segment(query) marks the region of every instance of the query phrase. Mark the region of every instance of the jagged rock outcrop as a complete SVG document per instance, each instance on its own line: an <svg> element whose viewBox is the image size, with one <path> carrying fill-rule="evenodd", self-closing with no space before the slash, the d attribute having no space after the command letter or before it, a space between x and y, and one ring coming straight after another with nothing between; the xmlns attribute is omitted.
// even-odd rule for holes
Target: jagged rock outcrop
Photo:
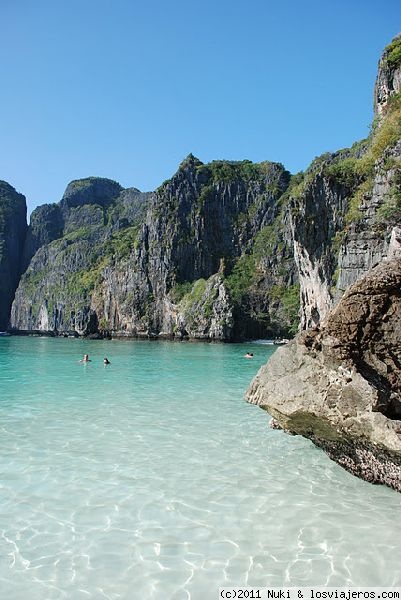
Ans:
<svg viewBox="0 0 401 600"><path fill-rule="evenodd" d="M8 326L11 305L21 272L21 263L23 247L26 233L26 204L25 197L21 194L17 193L15 189L4 181L0 181L0 330L4 331Z"/></svg>
<svg viewBox="0 0 401 600"><path fill-rule="evenodd" d="M216 273L207 280L199 279L193 287L190 293L185 295L181 301L177 304L172 303L169 299L165 300L164 320L160 336L171 337L172 330L175 337L184 339L186 338L216 340L228 340L232 338L234 324L232 303L222 273Z"/></svg>
<svg viewBox="0 0 401 600"><path fill-rule="evenodd" d="M358 210L359 214L354 222L350 224L344 233L339 251L337 271L338 275L334 297L335 301L339 300L344 292L364 273L383 259L387 254L392 229L399 220L398 210L392 210L393 198L397 191L397 180L398 172L397 163L401 158L401 139L395 146L385 150L374 165L373 181L370 189L362 195ZM393 165L390 169L387 165Z"/></svg>
<svg viewBox="0 0 401 600"><path fill-rule="evenodd" d="M298 195L292 198L289 206L295 260L298 269L301 294L301 311L300 316L301 330L318 325L342 296L345 290L357 280L360 276L386 256L392 229L399 222L400 212L396 205L399 173L399 161L401 157L401 141L386 149L375 159L369 155L371 151L368 144L361 153L352 152L324 155L306 176Z"/></svg>
<svg viewBox="0 0 401 600"><path fill-rule="evenodd" d="M400 247L396 240L399 232L394 233L391 254L394 258L385 260L366 274L348 290L338 305L330 312L320 328L312 329L301 334L287 346L279 349L259 372L247 392L248 401L258 405L269 412L283 429L309 438L328 453L331 458L356 475L374 483L383 483L401 492L401 351L399 341L401 337L401 258Z"/></svg>
<svg viewBox="0 0 401 600"><path fill-rule="evenodd" d="M379 63L378 75L375 83L374 100L374 106L375 116L380 118L385 114L389 100L393 95L399 93L401 89L401 34L399 34L385 49Z"/></svg>
<svg viewBox="0 0 401 600"><path fill-rule="evenodd" d="M317 325L330 309L333 303L332 287L333 283L333 276L337 266L336 253L333 249L333 244L336 234L344 228L344 220L348 207L349 199L352 194L352 182L345 181L330 174L330 166L336 163L337 155L324 155L323 159L311 168L304 181L298 196L292 197L290 209L292 235L295 259L299 274L301 301L301 330Z"/></svg>

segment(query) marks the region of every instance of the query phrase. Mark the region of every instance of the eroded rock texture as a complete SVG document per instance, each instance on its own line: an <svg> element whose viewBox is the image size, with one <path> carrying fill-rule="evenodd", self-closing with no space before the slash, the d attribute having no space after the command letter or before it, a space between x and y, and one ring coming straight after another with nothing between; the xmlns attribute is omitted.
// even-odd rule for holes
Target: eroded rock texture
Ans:
<svg viewBox="0 0 401 600"><path fill-rule="evenodd" d="M16 330L61 333L70 332L85 335L107 332L113 335L230 340L234 338L286 334L297 318L298 295L296 272L292 252L288 219L278 202L288 187L290 175L281 164L216 161L206 165L191 155L181 164L176 174L153 193L144 194L135 189L124 190L115 182L98 178L90 178L70 183L60 204L40 206L32 215L24 251L24 271L11 311L11 324Z"/></svg>
<svg viewBox="0 0 401 600"><path fill-rule="evenodd" d="M286 347L280 348L260 371L247 392L247 401L257 404L269 412L283 429L308 437L316 444L326 450L331 457L353 473L371 482L384 483L401 492L401 345L401 260L399 248L390 253L397 257L383 261L364 276L349 289L339 303L328 315L321 327L302 333Z"/></svg>

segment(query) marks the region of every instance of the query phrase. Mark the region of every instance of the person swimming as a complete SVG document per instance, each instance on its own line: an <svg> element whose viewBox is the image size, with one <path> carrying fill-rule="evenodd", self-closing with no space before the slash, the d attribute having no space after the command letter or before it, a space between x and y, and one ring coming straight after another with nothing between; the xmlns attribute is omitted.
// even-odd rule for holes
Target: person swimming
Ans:
<svg viewBox="0 0 401 600"><path fill-rule="evenodd" d="M253 358L253 353L248 352L243 356L246 358Z"/></svg>
<svg viewBox="0 0 401 600"><path fill-rule="evenodd" d="M112 363L107 359L109 358L105 357L104 357L103 361L104 365L108 365Z"/></svg>
<svg viewBox="0 0 401 600"><path fill-rule="evenodd" d="M83 359L82 359L78 362L84 362L82 363L91 362L90 358L89 360L89 356L88 354L84 354Z"/></svg>

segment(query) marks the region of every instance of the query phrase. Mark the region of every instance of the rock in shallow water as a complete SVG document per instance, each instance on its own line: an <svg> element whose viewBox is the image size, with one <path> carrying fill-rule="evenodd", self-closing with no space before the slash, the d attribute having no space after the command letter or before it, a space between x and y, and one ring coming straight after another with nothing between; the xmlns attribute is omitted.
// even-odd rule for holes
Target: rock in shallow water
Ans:
<svg viewBox="0 0 401 600"><path fill-rule="evenodd" d="M301 334L287 346L279 349L255 377L247 393L247 400L268 411L282 428L309 438L328 453L330 457L352 473L368 481L385 484L401 492L401 259L397 257L382 262L353 285L330 313L319 329L310 330Z"/></svg>

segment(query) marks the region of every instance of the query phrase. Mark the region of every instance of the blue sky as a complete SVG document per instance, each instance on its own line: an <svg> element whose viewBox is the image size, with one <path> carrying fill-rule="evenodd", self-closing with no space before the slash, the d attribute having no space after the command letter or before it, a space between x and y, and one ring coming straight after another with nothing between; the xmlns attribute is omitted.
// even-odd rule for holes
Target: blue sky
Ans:
<svg viewBox="0 0 401 600"><path fill-rule="evenodd" d="M29 210L41 203L59 201L69 180L94 175L113 178L126 187L134 186L144 191L154 189L173 174L184 157L191 152L205 162L215 159L280 161L292 172L303 171L316 155L342 148L367 135L372 117L373 88L380 52L401 29L401 7L398 0L389 0L379 6L376 0L296 1L246 0L163 1L146 0L0 0L2 31L0 39L1 115L0 176L27 197Z"/></svg>

